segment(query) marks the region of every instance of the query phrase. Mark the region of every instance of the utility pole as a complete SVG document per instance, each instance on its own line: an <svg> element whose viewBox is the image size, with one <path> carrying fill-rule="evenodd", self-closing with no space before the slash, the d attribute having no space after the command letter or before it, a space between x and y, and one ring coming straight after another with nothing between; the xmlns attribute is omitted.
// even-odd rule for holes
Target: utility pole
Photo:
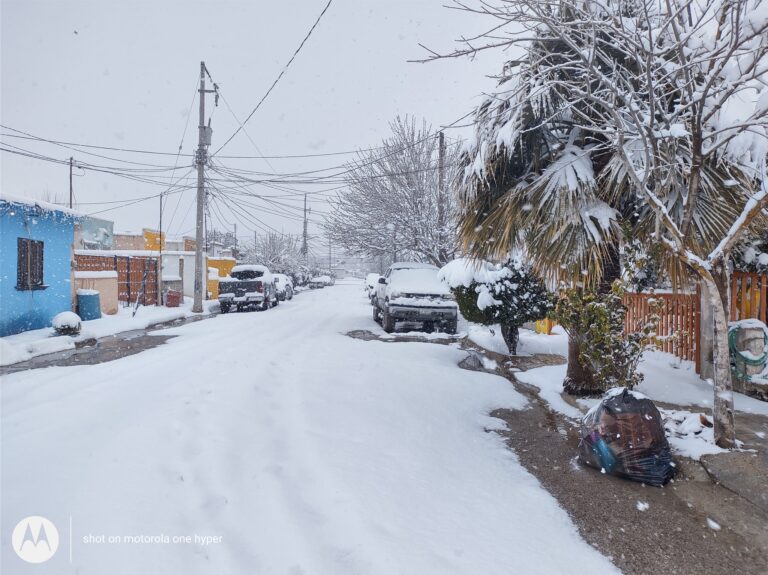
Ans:
<svg viewBox="0 0 768 575"><path fill-rule="evenodd" d="M236 258L237 250L237 225L238 224L234 223L234 247L232 256Z"/></svg>
<svg viewBox="0 0 768 575"><path fill-rule="evenodd" d="M206 90L205 83L206 67L202 60L200 66L199 111L199 138L195 159L197 168L196 243L195 266L194 297L192 311L200 314L203 310L203 299L204 279L207 275L207 270L203 270L203 244L205 240L204 213L206 198L204 178L204 169L207 159L207 149L211 142L211 127L205 125L205 94L216 90Z"/></svg>
<svg viewBox="0 0 768 575"><path fill-rule="evenodd" d="M438 196L437 215L438 223L438 254L441 258L445 255L444 250L445 214L444 168L445 150L444 134L442 130L438 134Z"/></svg>
<svg viewBox="0 0 768 575"><path fill-rule="evenodd" d="M328 259L329 271L329 275L332 275L332 248L331 239L329 235L328 242Z"/></svg>
<svg viewBox="0 0 768 575"><path fill-rule="evenodd" d="M69 162L69 208L72 209L73 207L73 157L70 157Z"/></svg>
<svg viewBox="0 0 768 575"><path fill-rule="evenodd" d="M308 231L307 208L307 195L305 192L304 199L304 208L303 231L303 238L301 252L304 257L305 261L305 265L308 265Z"/></svg>

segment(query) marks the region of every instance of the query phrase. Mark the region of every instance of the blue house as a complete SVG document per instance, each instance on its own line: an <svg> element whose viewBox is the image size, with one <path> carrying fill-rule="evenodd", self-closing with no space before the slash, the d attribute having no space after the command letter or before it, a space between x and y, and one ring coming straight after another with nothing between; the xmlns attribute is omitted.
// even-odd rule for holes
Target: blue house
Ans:
<svg viewBox="0 0 768 575"><path fill-rule="evenodd" d="M43 202L2 194L0 198L0 336L4 336L50 326L52 318L60 312L71 310L72 302L72 273L74 230L78 214L65 208Z"/></svg>

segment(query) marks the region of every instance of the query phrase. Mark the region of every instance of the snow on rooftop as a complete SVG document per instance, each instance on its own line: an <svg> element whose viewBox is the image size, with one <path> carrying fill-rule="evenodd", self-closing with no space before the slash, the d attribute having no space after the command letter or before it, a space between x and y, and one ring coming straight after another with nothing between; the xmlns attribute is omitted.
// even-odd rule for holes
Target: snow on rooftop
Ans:
<svg viewBox="0 0 768 575"><path fill-rule="evenodd" d="M78 218L86 217L87 215L64 206L26 197L8 194L4 192L0 192L0 201L4 201L13 204L20 204L39 208L46 211L56 211Z"/></svg>

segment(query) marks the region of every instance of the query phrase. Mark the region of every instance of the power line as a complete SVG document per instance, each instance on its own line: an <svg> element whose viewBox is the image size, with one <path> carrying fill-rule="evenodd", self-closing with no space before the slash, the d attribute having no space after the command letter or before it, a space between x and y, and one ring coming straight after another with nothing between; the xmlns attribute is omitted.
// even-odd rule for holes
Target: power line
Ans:
<svg viewBox="0 0 768 575"><path fill-rule="evenodd" d="M245 120L238 128L212 155L216 155L222 149L242 130L244 126L251 118L260 107L275 87L286 72L305 44L330 6L333 0L329 0L289 60L280 72L269 88L259 101Z"/></svg>

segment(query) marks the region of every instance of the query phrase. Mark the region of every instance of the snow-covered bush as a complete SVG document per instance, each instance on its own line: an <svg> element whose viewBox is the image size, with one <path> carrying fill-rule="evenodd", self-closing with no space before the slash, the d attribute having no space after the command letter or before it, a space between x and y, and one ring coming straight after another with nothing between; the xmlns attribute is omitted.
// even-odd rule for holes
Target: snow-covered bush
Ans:
<svg viewBox="0 0 768 575"><path fill-rule="evenodd" d="M81 327L81 318L76 313L69 311L58 313L52 320L52 326L55 332L59 335L76 335L80 333Z"/></svg>
<svg viewBox="0 0 768 575"><path fill-rule="evenodd" d="M552 301L542 282L529 267L516 260L511 260L503 265L494 265L487 262L478 262L461 258L451 262L441 269L438 277L449 285L455 297L462 315L469 321L486 325L500 324L503 337L511 354L516 355L519 335L518 328L525 322L545 318L552 307Z"/></svg>

